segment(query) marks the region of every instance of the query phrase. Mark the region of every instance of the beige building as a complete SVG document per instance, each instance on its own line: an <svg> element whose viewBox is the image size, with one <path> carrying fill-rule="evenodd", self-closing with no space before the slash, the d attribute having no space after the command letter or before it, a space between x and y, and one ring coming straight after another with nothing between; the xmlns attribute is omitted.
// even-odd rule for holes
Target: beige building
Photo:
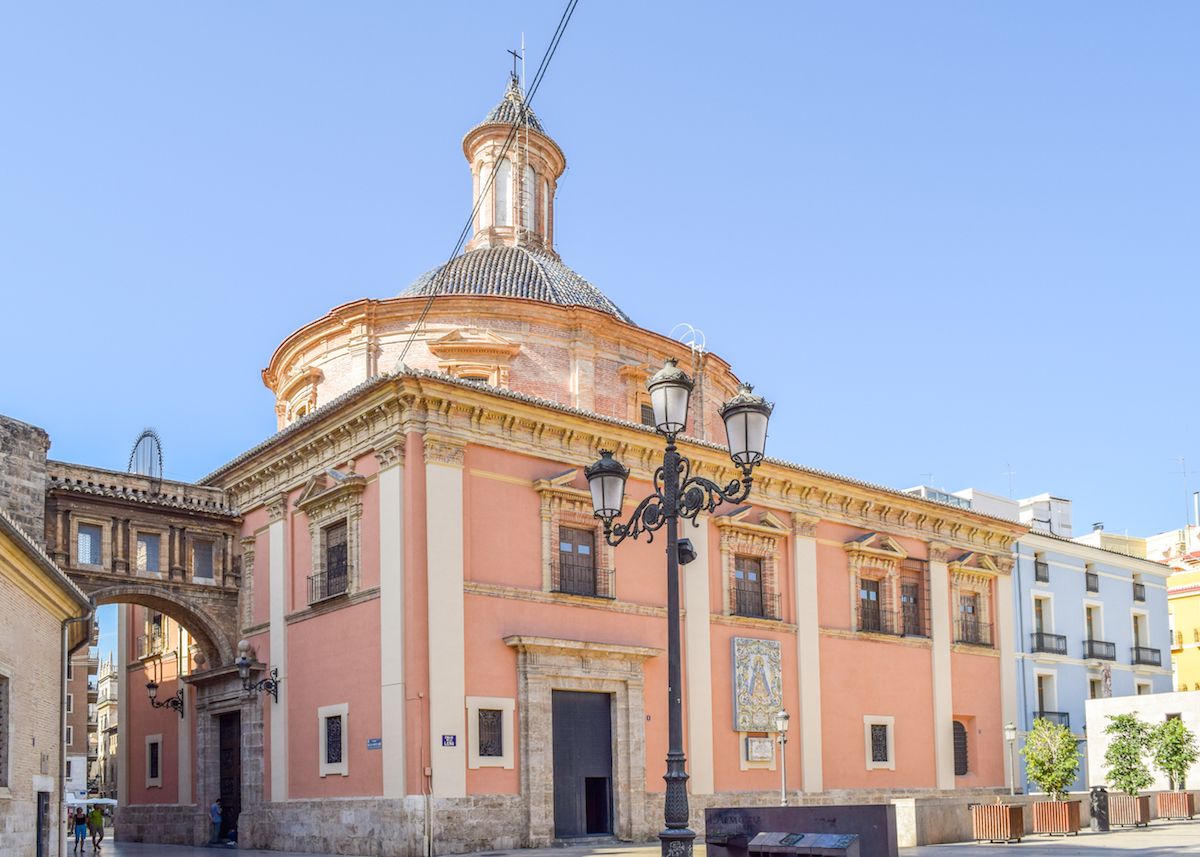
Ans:
<svg viewBox="0 0 1200 857"><path fill-rule="evenodd" d="M98 641L96 637L97 627L93 624L93 635L88 647L82 648L69 659L66 676L66 724L64 738L66 752L65 791L81 796L87 792L92 766L96 759L97 736L98 656L94 647Z"/></svg>
<svg viewBox="0 0 1200 857"><path fill-rule="evenodd" d="M120 672L115 657L111 655L100 663L98 683L97 722L98 754L91 775L96 782L96 794L102 797L116 799L118 791L118 767L119 739L118 732L119 720L118 715Z"/></svg>

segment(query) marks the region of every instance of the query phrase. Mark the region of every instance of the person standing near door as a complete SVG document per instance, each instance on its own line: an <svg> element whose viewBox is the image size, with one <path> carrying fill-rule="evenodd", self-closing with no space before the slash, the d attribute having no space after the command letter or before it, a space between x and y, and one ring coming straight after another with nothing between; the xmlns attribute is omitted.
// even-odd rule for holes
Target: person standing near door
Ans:
<svg viewBox="0 0 1200 857"><path fill-rule="evenodd" d="M217 844L220 840L222 816L222 800L218 797L213 803L210 808L211 833L210 844Z"/></svg>

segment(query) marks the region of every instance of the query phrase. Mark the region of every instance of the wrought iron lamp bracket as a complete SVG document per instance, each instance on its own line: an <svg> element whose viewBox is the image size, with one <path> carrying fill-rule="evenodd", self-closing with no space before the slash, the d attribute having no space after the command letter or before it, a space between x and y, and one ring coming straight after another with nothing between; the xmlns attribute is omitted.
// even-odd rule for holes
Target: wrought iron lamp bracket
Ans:
<svg viewBox="0 0 1200 857"><path fill-rule="evenodd" d="M149 700L152 707L156 709L169 708L175 710L181 718L185 718L185 710L184 693L181 687L174 696L161 701L153 698Z"/></svg>
<svg viewBox="0 0 1200 857"><path fill-rule="evenodd" d="M247 695L253 695L262 692L269 693L277 704L278 702L278 692L280 681L278 677L278 668L272 667L268 676L254 683L249 679L243 680L243 688Z"/></svg>

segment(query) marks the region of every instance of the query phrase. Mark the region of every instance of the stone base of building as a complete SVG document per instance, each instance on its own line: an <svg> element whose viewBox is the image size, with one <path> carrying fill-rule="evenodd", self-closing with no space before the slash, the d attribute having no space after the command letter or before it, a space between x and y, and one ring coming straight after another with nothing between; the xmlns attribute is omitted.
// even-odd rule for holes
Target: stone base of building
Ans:
<svg viewBox="0 0 1200 857"><path fill-rule="evenodd" d="M441 855L520 848L549 844L530 840L527 801L520 795L491 794L449 799L412 796L401 799L369 798L317 799L255 804L242 810L239 820L238 839L240 848L379 857L423 857L430 852L427 837L432 837L432 854ZM1010 800L1004 788L946 792L918 789L829 791L818 793L788 792L789 805L896 804L900 847L969 840L971 835L969 803ZM202 807L145 805L117 809L117 839L125 841L202 845L209 839L208 817ZM725 793L690 796L690 825L702 842L706 808L779 805L778 791ZM663 793L647 793L641 817L644 821L633 832L635 841L653 841L662 825ZM1017 795L1012 802L1027 803L1034 797Z"/></svg>

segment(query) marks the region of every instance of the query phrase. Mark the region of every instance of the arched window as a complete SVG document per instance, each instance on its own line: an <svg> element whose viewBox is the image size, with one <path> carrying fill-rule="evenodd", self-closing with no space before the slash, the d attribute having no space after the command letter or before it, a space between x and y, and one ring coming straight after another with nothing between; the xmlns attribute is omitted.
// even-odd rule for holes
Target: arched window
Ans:
<svg viewBox="0 0 1200 857"><path fill-rule="evenodd" d="M484 193L486 198L479 202L478 216L480 229L486 229L494 223L492 208L486 196L488 194L493 194L491 198L494 199L494 191L488 187L488 180L491 173L491 167L483 163L479 169L478 187L476 193Z"/></svg>
<svg viewBox="0 0 1200 857"><path fill-rule="evenodd" d="M522 226L528 230L534 230L535 210L535 174L532 166L526 165L523 171L522 194Z"/></svg>
<svg viewBox="0 0 1200 857"><path fill-rule="evenodd" d="M496 167L495 180L493 185L495 204L495 225L500 226L512 226L512 170L511 163L507 158L499 162Z"/></svg>
<svg viewBox="0 0 1200 857"><path fill-rule="evenodd" d="M968 735L965 725L957 720L952 723L953 730L954 770L955 776L962 776L967 774L969 769L968 748Z"/></svg>
<svg viewBox="0 0 1200 857"><path fill-rule="evenodd" d="M549 236L549 216L550 194L549 185L548 181L543 180L542 208L541 232L548 240Z"/></svg>

